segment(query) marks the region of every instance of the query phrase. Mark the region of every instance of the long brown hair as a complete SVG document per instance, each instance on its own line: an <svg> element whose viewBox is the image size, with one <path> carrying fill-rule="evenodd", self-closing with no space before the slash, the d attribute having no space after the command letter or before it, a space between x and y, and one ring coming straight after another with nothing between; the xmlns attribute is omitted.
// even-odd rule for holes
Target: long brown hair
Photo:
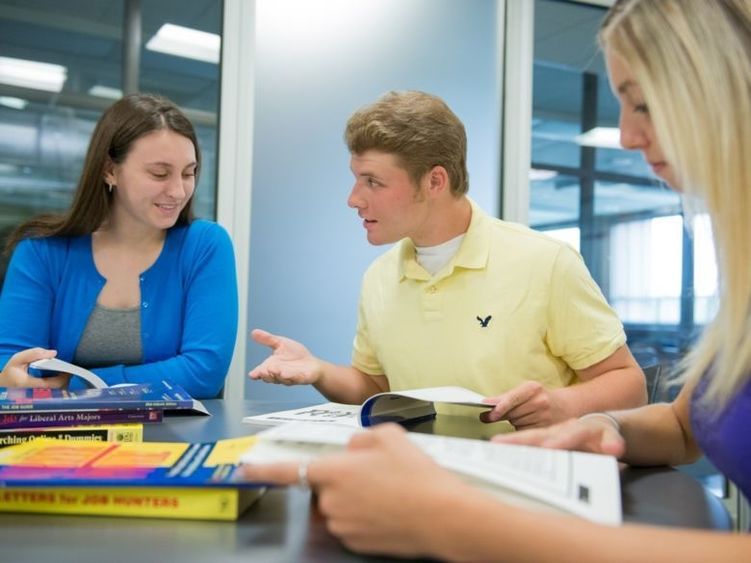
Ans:
<svg viewBox="0 0 751 563"><path fill-rule="evenodd" d="M194 128L191 122L174 103L162 96L138 93L125 96L108 108L100 118L91 137L80 178L77 185L70 208L65 213L39 215L22 224L12 232L7 241L5 251L9 254L22 239L58 236L78 236L95 232L109 216L114 198L104 179L105 171L110 164L120 164L125 160L135 141L152 132L163 129L168 129L189 139L193 144L196 155L196 178L200 168L200 152ZM188 224L193 219L192 196L179 215L177 225Z"/></svg>

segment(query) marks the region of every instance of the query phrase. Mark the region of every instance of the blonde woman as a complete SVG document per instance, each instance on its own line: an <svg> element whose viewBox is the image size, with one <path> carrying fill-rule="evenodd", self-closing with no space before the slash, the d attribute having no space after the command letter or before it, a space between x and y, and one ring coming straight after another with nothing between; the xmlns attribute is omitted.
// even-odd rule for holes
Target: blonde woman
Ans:
<svg viewBox="0 0 751 563"><path fill-rule="evenodd" d="M702 197L712 220L721 286L719 313L686 363L684 388L674 402L572 420L546 429L525 431L499 441L610 453L633 465L690 463L703 451L749 497L751 490L751 257L751 4L750 0L618 0L608 14L600 34L608 65L611 83L621 103L621 134L624 147L641 150L656 174L681 191ZM388 426L356 436L346 454L311 462L306 473L331 531L353 550L409 556L424 555L453 560L554 561L751 561L751 536L704 531L665 529L642 526L605 527L580 520L531 512L503 504L441 469L410 445L398 427ZM298 480L297 465L249 466L251 478L288 483Z"/></svg>

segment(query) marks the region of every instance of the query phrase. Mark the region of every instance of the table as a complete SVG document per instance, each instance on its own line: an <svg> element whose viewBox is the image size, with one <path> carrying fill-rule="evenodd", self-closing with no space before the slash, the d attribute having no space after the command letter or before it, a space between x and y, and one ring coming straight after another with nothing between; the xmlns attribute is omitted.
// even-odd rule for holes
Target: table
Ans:
<svg viewBox="0 0 751 563"><path fill-rule="evenodd" d="M251 563L309 561L387 561L387 558L365 557L347 551L326 531L324 522L310 502L310 493L295 488L270 490L236 522L222 522L46 515L0 514L0 560L10 562L35 561L116 563L157 561ZM670 468L623 468L622 475L624 521L673 526L730 529L731 522L720 500L712 496L692 477ZM242 416L304 406L306 404L229 400L204 401L213 416L183 416L166 418L163 424L145 426L144 439L150 441L211 441L221 438L236 437L260 431L263 427L241 423ZM417 431L431 431L429 422L423 424Z"/></svg>

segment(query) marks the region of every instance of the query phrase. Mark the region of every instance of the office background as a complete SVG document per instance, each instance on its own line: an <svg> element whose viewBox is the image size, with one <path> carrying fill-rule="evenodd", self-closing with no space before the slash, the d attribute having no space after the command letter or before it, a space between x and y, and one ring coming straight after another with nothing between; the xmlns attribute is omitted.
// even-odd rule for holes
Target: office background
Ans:
<svg viewBox="0 0 751 563"><path fill-rule="evenodd" d="M702 216L683 219L679 198L654 179L638 154L617 147L617 104L609 90L595 35L607 1L521 0L70 0L0 0L0 233L4 234L30 215L67 207L90 134L101 111L124 92L139 90L162 93L176 101L196 124L205 161L196 196L198 214L222 222L235 240L241 291L241 329L226 392L260 399L319 400L314 389L272 386L247 380L244 373L268 354L247 340L248 330L257 326L301 340L317 355L343 364L349 361L361 274L371 260L385 249L368 246L356 213L345 205L352 179L341 131L350 112L390 89L422 89L442 96L465 123L469 140L470 195L488 212L551 233L578 248L604 293L623 318L633 350L642 365L673 365L712 313L716 286L708 225ZM728 494L723 480L712 476L713 468L699 465L696 470L718 494Z"/></svg>

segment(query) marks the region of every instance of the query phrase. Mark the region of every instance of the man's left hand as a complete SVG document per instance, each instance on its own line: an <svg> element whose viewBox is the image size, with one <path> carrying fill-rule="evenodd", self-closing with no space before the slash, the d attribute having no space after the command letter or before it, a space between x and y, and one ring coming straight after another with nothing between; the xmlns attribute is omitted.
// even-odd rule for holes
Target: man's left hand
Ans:
<svg viewBox="0 0 751 563"><path fill-rule="evenodd" d="M501 395L484 399L489 405L493 405L493 409L480 415L481 420L488 423L503 420L507 420L517 429L544 427L570 418L572 415L567 412L555 391L545 389L539 382L527 381Z"/></svg>

